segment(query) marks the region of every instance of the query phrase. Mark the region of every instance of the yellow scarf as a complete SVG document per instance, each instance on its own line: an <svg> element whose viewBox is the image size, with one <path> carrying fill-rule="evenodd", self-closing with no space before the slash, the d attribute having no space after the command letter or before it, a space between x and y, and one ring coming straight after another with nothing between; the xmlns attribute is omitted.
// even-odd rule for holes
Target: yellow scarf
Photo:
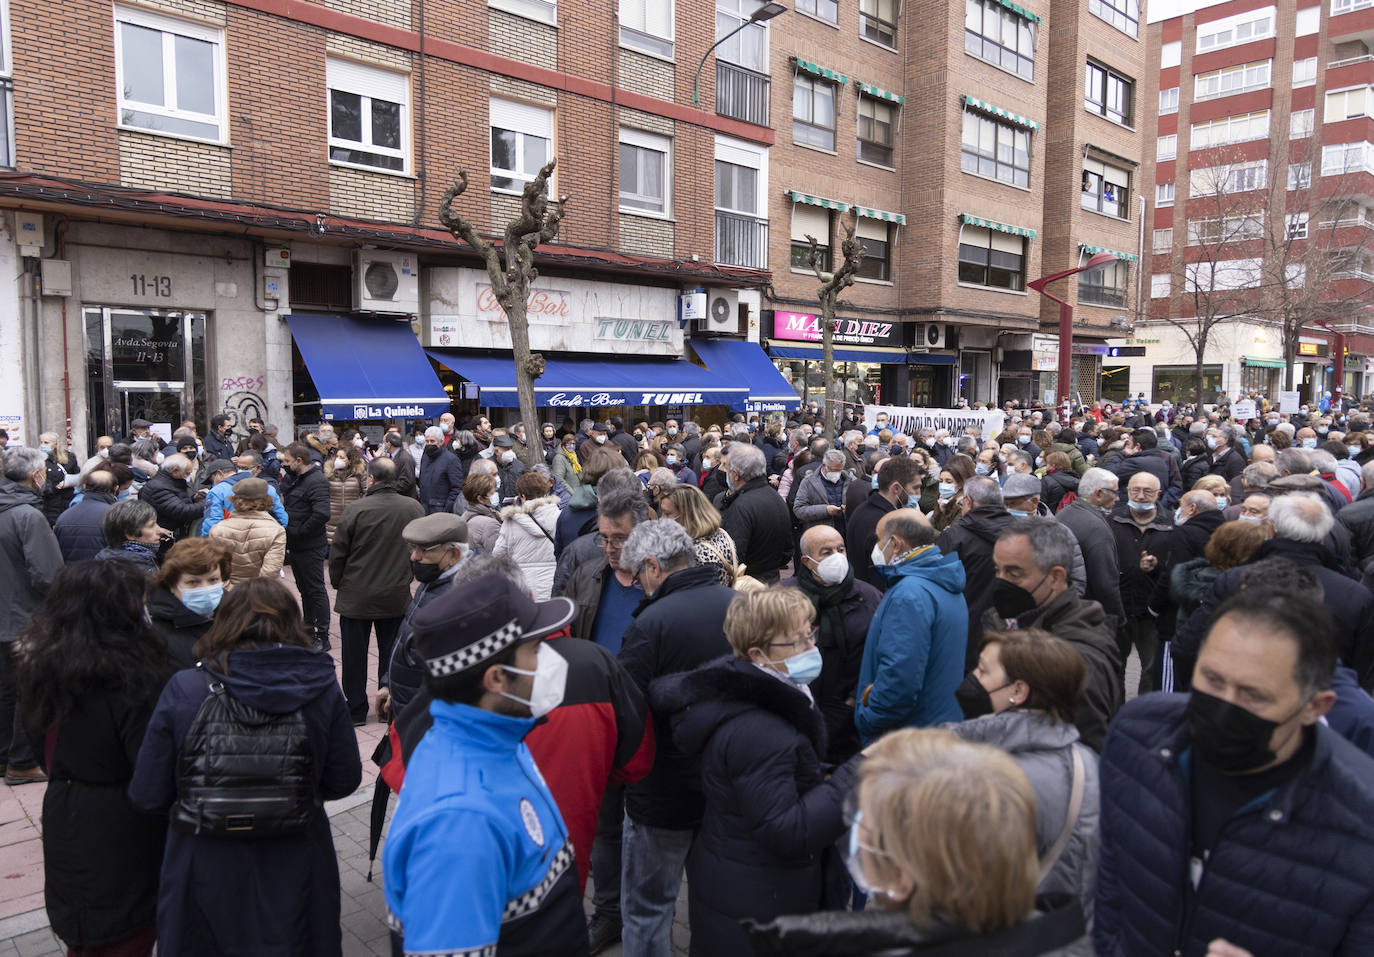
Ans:
<svg viewBox="0 0 1374 957"><path fill-rule="evenodd" d="M561 452L570 460L574 475L581 475L582 468L578 459L576 452L568 452L566 447L560 446Z"/></svg>

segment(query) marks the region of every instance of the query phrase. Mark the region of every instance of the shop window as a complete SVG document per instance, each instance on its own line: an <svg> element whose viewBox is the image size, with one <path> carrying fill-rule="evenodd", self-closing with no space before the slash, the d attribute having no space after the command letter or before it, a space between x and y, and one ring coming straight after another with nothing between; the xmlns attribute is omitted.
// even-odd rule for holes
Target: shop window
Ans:
<svg viewBox="0 0 1374 957"><path fill-rule="evenodd" d="M830 271L832 267L832 247L834 230L831 211L819 207L798 203L793 205L791 227L790 268L811 273L810 254L811 250L808 235L815 238L820 259L819 266L822 271Z"/></svg>
<svg viewBox="0 0 1374 957"><path fill-rule="evenodd" d="M799 71L794 77L793 118L793 139L795 143L831 150L835 148L835 84Z"/></svg>
<svg viewBox="0 0 1374 957"><path fill-rule="evenodd" d="M995 119L966 106L963 115L961 164L963 170L1025 188L1029 187L1029 157L1030 131L1022 127Z"/></svg>
<svg viewBox="0 0 1374 957"><path fill-rule="evenodd" d="M896 106L889 102L873 97L861 94L858 103L857 151L859 160L887 167L894 166L894 153Z"/></svg>
<svg viewBox="0 0 1374 957"><path fill-rule="evenodd" d="M1178 112L1179 100L1179 87L1174 87L1161 90L1159 94L1159 106L1158 111L1159 115L1173 114Z"/></svg>
<svg viewBox="0 0 1374 957"><path fill-rule="evenodd" d="M1196 386L1196 370L1194 365L1184 366L1154 366L1152 370L1153 390L1152 394L1156 396L1183 396L1192 397ZM1203 402L1215 402L1221 397L1222 379L1222 365L1203 365Z"/></svg>
<svg viewBox="0 0 1374 957"><path fill-rule="evenodd" d="M1089 11L1107 22L1120 31L1133 38L1138 38L1140 15L1139 0L1089 0Z"/></svg>
<svg viewBox="0 0 1374 957"><path fill-rule="evenodd" d="M405 173L408 168L409 112L408 77L404 74L349 61L330 59L326 62L330 104L328 144L330 162L337 164Z"/></svg>
<svg viewBox="0 0 1374 957"><path fill-rule="evenodd" d="M879 281L891 281L891 274L893 239L895 226L883 221L860 217L856 225L856 238L865 253L856 274L857 278Z"/></svg>
<svg viewBox="0 0 1374 957"><path fill-rule="evenodd" d="M620 46L671 60L674 55L674 0L619 0Z"/></svg>
<svg viewBox="0 0 1374 957"><path fill-rule="evenodd" d="M1005 69L1029 81L1034 81L1034 63L1037 26L1033 20L1022 16L994 0L966 0L965 49L967 53Z"/></svg>
<svg viewBox="0 0 1374 957"><path fill-rule="evenodd" d="M832 24L838 24L838 0L797 0L795 9L800 12Z"/></svg>
<svg viewBox="0 0 1374 957"><path fill-rule="evenodd" d="M1078 301L1082 304L1089 304L1121 308L1126 308L1129 293L1130 265L1128 261L1118 260L1103 267L1080 273L1078 279Z"/></svg>
<svg viewBox="0 0 1374 957"><path fill-rule="evenodd" d="M960 236L958 282L999 289L1021 291L1025 286L1026 240L1022 237L981 227L963 226Z"/></svg>
<svg viewBox="0 0 1374 957"><path fill-rule="evenodd" d="M1129 217L1130 172L1091 158L1086 158L1083 165L1081 195L1082 208L1121 218Z"/></svg>
<svg viewBox="0 0 1374 957"><path fill-rule="evenodd" d="M1088 61L1086 71L1085 94L1085 107L1088 111L1120 124L1130 126L1133 118L1133 80L1093 61Z"/></svg>
<svg viewBox="0 0 1374 957"><path fill-rule="evenodd" d="M889 47L896 48L897 21L899 9L899 0L860 0L860 36Z"/></svg>
<svg viewBox="0 0 1374 957"><path fill-rule="evenodd" d="M1264 60L1195 75L1195 85L1194 102L1251 91L1268 87L1271 81L1272 60Z"/></svg>
<svg viewBox="0 0 1374 957"><path fill-rule="evenodd" d="M224 51L223 31L134 8L117 7L115 11L115 40L119 127L220 143L227 139Z"/></svg>
<svg viewBox="0 0 1374 957"><path fill-rule="evenodd" d="M619 136L620 179L619 204L622 212L666 216L669 212L668 196L671 190L671 140L666 137L628 128L621 128Z"/></svg>
<svg viewBox="0 0 1374 957"><path fill-rule="evenodd" d="M552 156L553 114L551 110L517 102L492 98L490 103L491 153L491 188L498 192L520 193L525 183L533 179Z"/></svg>

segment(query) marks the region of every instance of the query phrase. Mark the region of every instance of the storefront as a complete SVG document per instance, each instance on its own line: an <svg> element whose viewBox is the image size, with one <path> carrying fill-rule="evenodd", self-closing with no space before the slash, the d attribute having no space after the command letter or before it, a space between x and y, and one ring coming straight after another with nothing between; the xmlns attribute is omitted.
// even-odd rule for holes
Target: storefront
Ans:
<svg viewBox="0 0 1374 957"><path fill-rule="evenodd" d="M832 339L834 378L838 393L847 405L907 403L911 381L908 369L908 339L911 326L897 321L836 317ZM823 402L825 398L821 318L813 314L765 310L762 314L762 331L768 355L802 402Z"/></svg>
<svg viewBox="0 0 1374 957"><path fill-rule="evenodd" d="M169 443L173 432L186 420L204 421L206 412L205 313L197 312L100 306L83 308L84 338L87 361L86 394L92 433L123 437L130 434L129 424L138 417L152 422L151 432Z"/></svg>
<svg viewBox="0 0 1374 957"><path fill-rule="evenodd" d="M1253 392L1265 396L1276 396L1284 386L1284 372L1288 366L1284 359L1253 356L1243 356L1240 392L1247 394Z"/></svg>

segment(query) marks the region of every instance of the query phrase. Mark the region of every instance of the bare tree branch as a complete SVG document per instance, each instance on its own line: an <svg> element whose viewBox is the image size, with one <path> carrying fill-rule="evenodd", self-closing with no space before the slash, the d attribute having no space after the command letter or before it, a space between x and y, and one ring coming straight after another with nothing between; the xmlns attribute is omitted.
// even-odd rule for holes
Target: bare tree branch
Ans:
<svg viewBox="0 0 1374 957"><path fill-rule="evenodd" d="M834 397L834 381L833 338L836 306L840 293L853 284L855 276L864 256L862 244L856 239L857 209L848 224L841 218L840 225L845 237L841 244L842 264L827 277L821 267L823 258L817 239L809 234L805 236L810 246L808 261L816 277L822 283L817 294L821 313L820 317L823 353L823 382L825 397L825 436L833 436L840 418L839 400Z"/></svg>

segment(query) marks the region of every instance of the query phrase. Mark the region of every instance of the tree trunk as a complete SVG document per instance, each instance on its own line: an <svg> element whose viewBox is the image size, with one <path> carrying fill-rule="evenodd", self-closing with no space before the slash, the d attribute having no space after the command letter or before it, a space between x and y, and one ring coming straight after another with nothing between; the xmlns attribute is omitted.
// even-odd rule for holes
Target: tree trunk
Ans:
<svg viewBox="0 0 1374 957"><path fill-rule="evenodd" d="M1285 391L1293 391L1296 387L1295 378L1296 372L1295 363L1297 350L1296 337L1290 338L1285 335L1284 348L1284 358L1286 366L1285 377Z"/></svg>
<svg viewBox="0 0 1374 957"><path fill-rule="evenodd" d="M542 356L533 363L529 340L529 330L527 318L528 290L522 281L511 285L510 302L505 304L511 339L519 408L525 432L524 448L516 450L528 468L543 462L542 430L538 421L534 382L542 370Z"/></svg>
<svg viewBox="0 0 1374 957"><path fill-rule="evenodd" d="M827 438L834 438L839 410L834 394L834 352L833 341L834 319L834 297L821 296L822 315L821 319L822 327L824 406L824 419L822 435Z"/></svg>

